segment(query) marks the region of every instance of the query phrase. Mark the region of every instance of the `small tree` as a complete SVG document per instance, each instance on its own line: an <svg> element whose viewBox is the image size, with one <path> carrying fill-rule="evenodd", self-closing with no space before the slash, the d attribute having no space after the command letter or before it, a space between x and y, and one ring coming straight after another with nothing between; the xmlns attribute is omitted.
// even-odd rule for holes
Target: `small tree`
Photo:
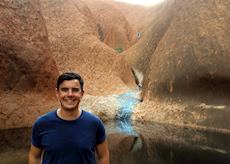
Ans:
<svg viewBox="0 0 230 164"><path fill-rule="evenodd" d="M118 47L114 49L119 53L122 53L124 51L122 47Z"/></svg>

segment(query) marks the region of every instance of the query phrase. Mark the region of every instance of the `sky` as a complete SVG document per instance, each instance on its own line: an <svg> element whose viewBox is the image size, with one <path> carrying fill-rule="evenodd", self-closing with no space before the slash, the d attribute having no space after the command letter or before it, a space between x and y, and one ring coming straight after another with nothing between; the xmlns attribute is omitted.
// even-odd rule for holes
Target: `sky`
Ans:
<svg viewBox="0 0 230 164"><path fill-rule="evenodd" d="M163 1L164 0L115 0L113 1L117 1L133 4L137 4L145 6L151 6Z"/></svg>

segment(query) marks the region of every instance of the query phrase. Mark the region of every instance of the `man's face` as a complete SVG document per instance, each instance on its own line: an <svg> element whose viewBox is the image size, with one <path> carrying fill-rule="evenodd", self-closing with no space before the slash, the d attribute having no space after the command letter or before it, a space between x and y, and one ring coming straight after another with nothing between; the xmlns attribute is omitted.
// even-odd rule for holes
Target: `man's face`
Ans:
<svg viewBox="0 0 230 164"><path fill-rule="evenodd" d="M62 109L67 110L74 110L78 109L78 106L80 102L82 97L83 97L84 91L81 90L81 86L80 85L79 80L75 79L71 80L67 80L63 81L59 87L59 90L56 89L56 95L59 100L59 101L61 105Z"/></svg>

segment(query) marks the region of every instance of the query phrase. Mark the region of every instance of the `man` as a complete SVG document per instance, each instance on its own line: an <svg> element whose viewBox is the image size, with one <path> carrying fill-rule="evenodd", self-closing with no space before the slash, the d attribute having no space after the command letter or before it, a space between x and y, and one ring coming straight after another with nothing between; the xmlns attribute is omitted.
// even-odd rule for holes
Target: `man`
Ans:
<svg viewBox="0 0 230 164"><path fill-rule="evenodd" d="M73 72L68 72L59 76L57 82L56 91L56 95L60 103L60 108L54 111L49 112L46 114L38 118L33 126L32 133L32 142L29 154L29 164L40 164L42 161L42 164L96 164L95 154L95 150L98 157L99 164L109 164L109 153L106 138L105 130L102 121L97 117L81 109L79 105L84 93L83 86L84 82L82 78L77 74Z"/></svg>

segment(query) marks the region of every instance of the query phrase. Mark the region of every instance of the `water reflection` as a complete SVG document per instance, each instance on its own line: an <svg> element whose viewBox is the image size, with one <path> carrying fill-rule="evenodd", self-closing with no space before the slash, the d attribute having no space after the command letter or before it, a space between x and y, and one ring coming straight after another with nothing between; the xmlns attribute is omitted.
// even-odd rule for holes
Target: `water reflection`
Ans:
<svg viewBox="0 0 230 164"><path fill-rule="evenodd" d="M3 164L26 164L27 162L27 157L30 143L30 139L31 129L29 128L22 128L20 129L0 130L0 163Z"/></svg>
<svg viewBox="0 0 230 164"><path fill-rule="evenodd" d="M110 121L105 123L106 127L107 134L108 133L120 133L124 134L137 136L139 135L137 131L135 130L133 126L132 121L125 121L117 120L115 121Z"/></svg>
<svg viewBox="0 0 230 164"><path fill-rule="evenodd" d="M110 150L111 164L186 164L230 164L230 134L226 132L222 133L216 131L202 130L197 130L193 128L162 124L151 122L153 123L147 122L143 123L137 122L129 122L132 128L127 128L120 122L114 121L116 122L106 122L106 128ZM30 143L30 136L31 128L23 128L25 129L3 130L0 131L0 154L1 164L26 164L29 145Z"/></svg>
<svg viewBox="0 0 230 164"><path fill-rule="evenodd" d="M222 133L215 131L206 130L202 130L186 127L165 124L145 122L145 123L136 122L132 122L132 126L135 133L127 131L125 133L121 133L116 123L110 122L106 124L107 128L107 132L110 140L109 139L110 151L116 156L111 156L111 164L116 164L120 163L125 164L136 164L140 163L145 164L183 164L187 163L196 164L230 164L230 133L226 132Z"/></svg>

